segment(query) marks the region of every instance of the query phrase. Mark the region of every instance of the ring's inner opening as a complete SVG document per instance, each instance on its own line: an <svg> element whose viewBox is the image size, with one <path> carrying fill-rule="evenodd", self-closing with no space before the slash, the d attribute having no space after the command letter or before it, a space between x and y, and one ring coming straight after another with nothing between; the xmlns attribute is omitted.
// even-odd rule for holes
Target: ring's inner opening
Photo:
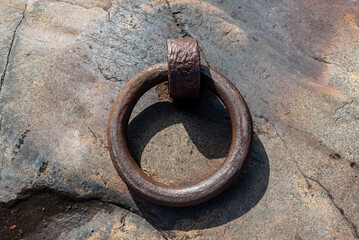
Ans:
<svg viewBox="0 0 359 240"><path fill-rule="evenodd" d="M199 98L182 101L173 101L169 97L168 92L167 81L153 88L141 97L132 112L128 128L128 143L131 154L144 172L153 179L164 184L180 186L190 185L203 180L207 178L217 171L224 161L229 151L231 143L232 131L229 115L225 107L218 97L208 90L202 90Z"/></svg>

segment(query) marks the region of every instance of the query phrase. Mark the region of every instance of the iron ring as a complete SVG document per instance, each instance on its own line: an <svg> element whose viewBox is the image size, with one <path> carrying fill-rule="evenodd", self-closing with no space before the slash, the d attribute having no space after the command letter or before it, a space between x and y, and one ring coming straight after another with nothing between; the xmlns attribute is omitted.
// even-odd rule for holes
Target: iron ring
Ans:
<svg viewBox="0 0 359 240"><path fill-rule="evenodd" d="M108 123L107 132L108 143L110 155L115 168L124 182L138 194L149 201L163 206L180 207L195 205L210 199L217 195L227 188L240 174L247 164L250 153L253 136L252 122L250 113L246 103L237 88L224 76L210 68L201 66L200 70L201 74L201 85L211 91L218 96L225 106L229 114L232 126L232 140L230 149L226 159L217 171L208 178L200 182L187 186L172 186L157 182L146 175L136 163L129 150L126 138L129 120L132 110L141 96L147 91L153 87L163 82L168 81L168 64L166 62L151 66L137 74L123 87L113 105Z"/></svg>

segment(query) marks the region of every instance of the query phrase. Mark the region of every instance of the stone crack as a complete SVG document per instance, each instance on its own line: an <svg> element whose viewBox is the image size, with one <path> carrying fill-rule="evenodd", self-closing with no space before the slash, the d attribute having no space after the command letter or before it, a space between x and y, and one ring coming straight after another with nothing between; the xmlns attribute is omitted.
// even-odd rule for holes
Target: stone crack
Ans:
<svg viewBox="0 0 359 240"><path fill-rule="evenodd" d="M6 75L7 70L10 60L10 58L13 46L17 32L17 31L19 27L23 21L25 17L25 12L27 8L27 4L26 4L22 14L22 17L18 24L16 26L14 31L13 32L12 38L10 43L9 50L7 56L4 70L1 76L0 85L0 93L2 89L2 88Z"/></svg>
<svg viewBox="0 0 359 240"><path fill-rule="evenodd" d="M352 230L355 237L355 238L359 239L359 236L358 231L356 226L345 214L343 209L338 206L329 190L321 183L318 180L308 176L303 171L300 167L296 158L292 155L290 151L287 151L289 155L294 162L298 170L304 178L308 184L308 188L311 188L311 184L309 183L308 179L318 184L325 192L335 208L339 211L341 215L346 221L349 225ZM272 124L274 129L275 129L275 134L280 138L283 143L284 146L287 146L284 139L283 138L278 132L274 124ZM287 147L285 148L288 149Z"/></svg>
<svg viewBox="0 0 359 240"><path fill-rule="evenodd" d="M332 63L328 61L323 58L319 57L311 56L311 58L322 63L328 64L332 64Z"/></svg>
<svg viewBox="0 0 359 240"><path fill-rule="evenodd" d="M37 194L42 193L50 193L58 196L61 198L80 203L83 202L97 201L106 204L112 205L126 210L142 218L142 216L137 212L131 209L130 207L109 201L105 201L98 197L81 197L75 196L65 192L62 192L56 189L54 189L48 186L38 186L33 188L25 189L21 192L17 194L17 198L9 201L7 202L0 202L0 207L6 208L10 208L19 202L22 201L29 199L36 196Z"/></svg>
<svg viewBox="0 0 359 240"><path fill-rule="evenodd" d="M28 200L30 200L37 197L42 194L49 194L49 196L54 196L69 202L76 203L96 203L100 204L101 203L109 206L118 207L127 211L121 219L120 221L123 228L125 225L125 220L129 215L131 213L141 218L145 218L141 214L132 209L128 206L122 205L121 204L103 200L99 197L81 197L75 196L65 192L59 191L58 189L54 189L48 186L38 186L30 189L25 189L21 192L17 194L17 198L6 202L0 202L0 209L11 209L19 203L24 202L32 202ZM159 229L153 228L165 239L167 239ZM5 214L0 211L0 217L0 219L6 217L1 214ZM60 204L62 203L57 203Z"/></svg>
<svg viewBox="0 0 359 240"><path fill-rule="evenodd" d="M97 136L94 132L95 131L93 131L88 127L89 130L96 140L99 140L102 145L108 150L108 146L104 143L102 139L98 137Z"/></svg>
<svg viewBox="0 0 359 240"><path fill-rule="evenodd" d="M343 218L349 223L350 227L353 231L355 237L359 239L359 236L358 231L355 225L345 214L343 209L339 207L335 201L334 200L332 195L329 190L324 187L319 181L313 178L308 176L302 172L302 171L298 169L305 178L315 182L316 183L324 190L333 204L335 208L339 211Z"/></svg>
<svg viewBox="0 0 359 240"><path fill-rule="evenodd" d="M334 111L336 112L342 109L348 105L350 105L355 101L353 100L349 101L351 102L346 102L341 106Z"/></svg>
<svg viewBox="0 0 359 240"><path fill-rule="evenodd" d="M176 24L176 25L180 30L183 38L187 37L194 38L184 27L184 24L178 16L178 14L180 14L183 12L177 11L178 12L173 11L168 0L164 0L167 7L171 14L173 19ZM201 53L202 53L204 60L209 67L210 67L210 65L204 52L200 46L199 47Z"/></svg>

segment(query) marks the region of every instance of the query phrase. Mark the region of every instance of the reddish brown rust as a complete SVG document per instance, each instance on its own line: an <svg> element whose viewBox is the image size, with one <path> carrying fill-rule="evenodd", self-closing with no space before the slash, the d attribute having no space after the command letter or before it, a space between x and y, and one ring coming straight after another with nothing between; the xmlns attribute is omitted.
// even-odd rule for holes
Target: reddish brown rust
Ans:
<svg viewBox="0 0 359 240"><path fill-rule="evenodd" d="M222 101L226 107L229 113L232 125L232 141L229 153L226 159L219 169L211 176L201 182L192 185L179 187L160 183L152 179L144 173L136 163L129 151L126 139L129 119L132 111L139 98L147 91L158 84L167 81L168 77L168 67L167 63L159 63L148 68L139 73L128 82L121 91L114 104L111 111L107 129L109 150L112 161L118 173L125 182L130 187L139 195L152 202L165 206L180 207L194 205L205 201L217 195L227 188L239 175L247 163L250 152L252 140L252 123L249 110L242 96L233 84L224 76L209 68L201 66L201 79L203 87L207 88L217 95Z"/></svg>
<svg viewBox="0 0 359 240"><path fill-rule="evenodd" d="M167 52L169 75L169 90L171 98L189 98L198 97L200 90L200 58L199 47L196 39L167 39Z"/></svg>

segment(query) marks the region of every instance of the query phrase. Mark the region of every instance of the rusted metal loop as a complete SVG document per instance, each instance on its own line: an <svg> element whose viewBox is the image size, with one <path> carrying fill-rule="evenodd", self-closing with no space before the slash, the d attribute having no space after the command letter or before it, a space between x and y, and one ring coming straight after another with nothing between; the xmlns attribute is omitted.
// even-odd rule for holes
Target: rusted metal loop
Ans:
<svg viewBox="0 0 359 240"><path fill-rule="evenodd" d="M232 140L230 150L225 161L217 171L207 179L195 184L181 187L168 185L157 182L145 174L137 164L131 155L126 141L128 124L131 113L135 105L141 96L147 91L156 85L166 81L168 76L168 67L167 63L159 63L148 68L139 73L128 82L121 91L116 100L112 108L108 124L108 142L111 159L118 173L128 186L132 188L135 192L144 198L154 203L165 206L180 207L194 205L205 201L219 194L231 184L239 175L247 163L250 152L253 135L252 130L252 124L250 112L242 96L233 84L226 78L212 69L201 66L201 77L202 85L210 90L218 96L224 104L229 113L232 125Z"/></svg>
<svg viewBox="0 0 359 240"><path fill-rule="evenodd" d="M169 92L171 98L193 98L199 96L200 88L200 55L198 43L196 39L167 39L167 54L169 74L168 73L169 83Z"/></svg>

